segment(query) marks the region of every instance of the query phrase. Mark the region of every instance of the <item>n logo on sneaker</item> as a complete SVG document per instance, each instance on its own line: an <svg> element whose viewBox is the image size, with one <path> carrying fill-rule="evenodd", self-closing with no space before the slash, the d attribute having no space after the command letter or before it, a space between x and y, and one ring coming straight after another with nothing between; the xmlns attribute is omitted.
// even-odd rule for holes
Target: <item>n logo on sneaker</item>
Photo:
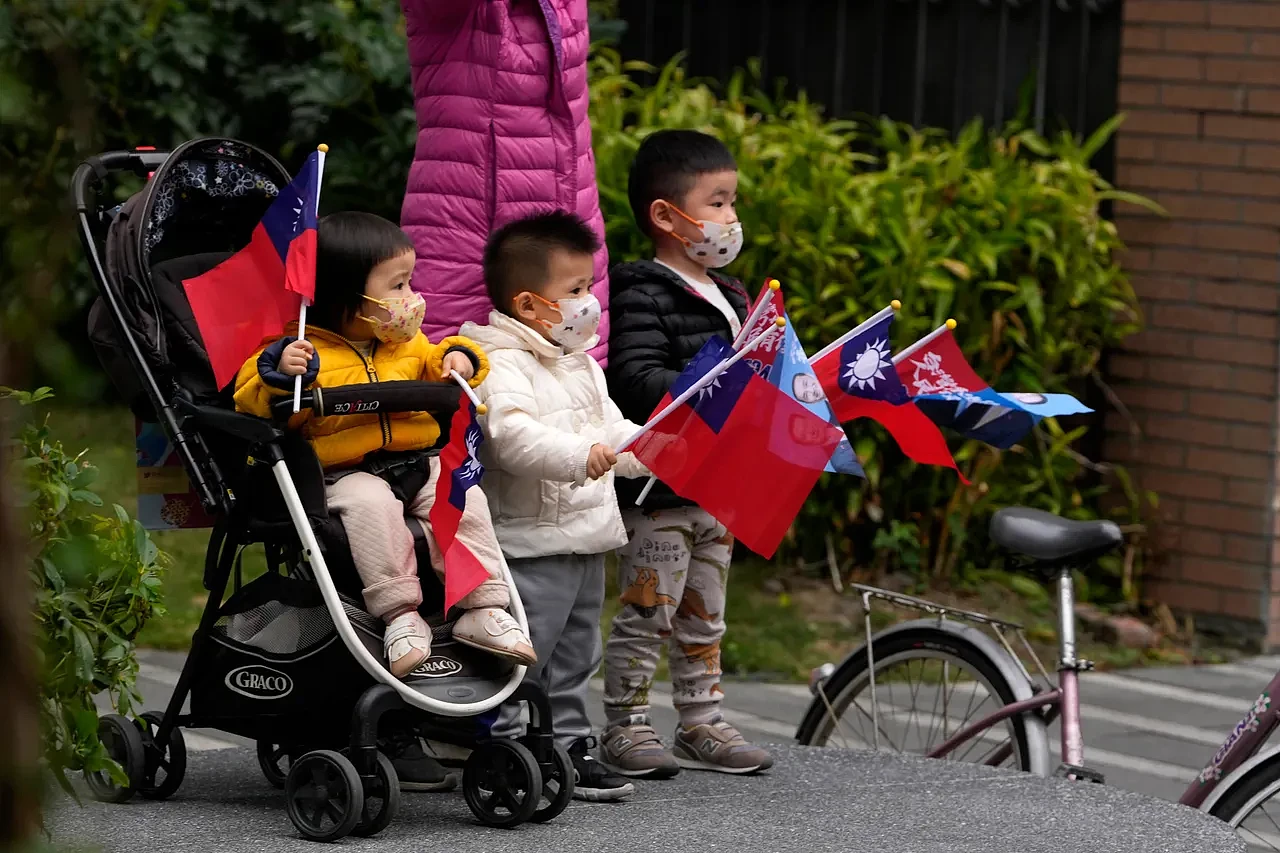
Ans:
<svg viewBox="0 0 1280 853"><path fill-rule="evenodd" d="M706 737L702 744L702 750L707 753L711 754L715 753L721 744L722 743L710 737Z"/></svg>

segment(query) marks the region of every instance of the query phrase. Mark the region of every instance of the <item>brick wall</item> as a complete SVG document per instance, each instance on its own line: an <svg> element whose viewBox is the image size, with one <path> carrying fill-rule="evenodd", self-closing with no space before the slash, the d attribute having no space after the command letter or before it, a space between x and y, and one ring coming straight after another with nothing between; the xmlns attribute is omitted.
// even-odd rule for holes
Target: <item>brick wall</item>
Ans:
<svg viewBox="0 0 1280 853"><path fill-rule="evenodd" d="M1128 117L1117 139L1117 184L1157 199L1172 216L1158 219L1126 205L1116 211L1121 236L1131 246L1125 260L1143 304L1147 328L1110 360L1110 376L1133 421L1115 412L1108 417L1107 456L1132 467L1143 486L1161 494L1160 525L1155 538L1162 553L1147 587L1153 597L1179 610L1241 620L1264 635L1268 646L1280 646L1280 516L1271 509L1277 462L1277 310L1280 294L1280 1L1228 2L1217 0L1125 0L1119 100Z"/></svg>

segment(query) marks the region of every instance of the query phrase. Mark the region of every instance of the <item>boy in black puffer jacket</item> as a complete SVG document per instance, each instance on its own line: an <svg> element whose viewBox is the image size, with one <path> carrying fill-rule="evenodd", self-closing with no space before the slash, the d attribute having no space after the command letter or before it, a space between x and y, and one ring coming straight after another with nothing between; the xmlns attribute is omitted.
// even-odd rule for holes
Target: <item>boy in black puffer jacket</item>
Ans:
<svg viewBox="0 0 1280 853"><path fill-rule="evenodd" d="M720 716L720 644L724 633L725 588L734 539L714 517L658 482L638 508L636 502L645 481L619 481L616 488L630 542L620 553L619 580L623 608L615 618L605 652L607 726L601 745L602 762L620 774L666 779L684 767L740 774L756 772L772 765L770 753L749 743ZM628 420L644 423L691 358L715 334L731 342L745 320L748 295L737 280L713 271L734 261L742 245L742 229L735 212L737 169L732 155L718 139L692 131L663 131L650 135L639 148L629 176L629 199L638 224L655 243L655 260L620 264L610 271L612 328L607 376L610 394ZM680 716L673 755L666 750L648 718L648 696L661 649L669 640L674 701Z"/></svg>

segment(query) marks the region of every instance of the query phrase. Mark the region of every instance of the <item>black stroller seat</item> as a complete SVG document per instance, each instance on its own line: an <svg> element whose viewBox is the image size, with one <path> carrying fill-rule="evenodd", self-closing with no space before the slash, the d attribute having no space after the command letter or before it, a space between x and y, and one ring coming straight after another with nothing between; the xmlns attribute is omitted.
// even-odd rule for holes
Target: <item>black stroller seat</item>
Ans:
<svg viewBox="0 0 1280 853"><path fill-rule="evenodd" d="M182 283L215 267L243 246L289 176L272 157L240 141L197 138L170 152L111 152L88 159L72 177L72 195L83 243L100 295L89 316L91 340L110 378L137 417L163 425L204 508L215 519L203 570L209 599L167 710L130 721L112 714L100 721L104 741L131 781L124 787L97 773L87 778L96 797L119 802L136 794L162 800L179 788L186 763L182 727L212 728L255 739L266 778L285 790L288 815L302 835L321 841L377 833L395 816L399 786L394 766L377 748L381 739L423 736L471 750L462 779L469 806L481 821L497 827L553 818L566 808L574 789L573 766L564 750L554 745L546 696L536 685L521 683L524 669L453 641L440 582L430 565L427 532L417 518L405 518L415 538L425 617L434 630L432 655L409 681L393 679L383 662L382 623L367 613L342 522L327 509L322 468L308 443L284 427L285 419L265 420L234 412L230 388L218 388ZM367 383L303 396L316 414L341 415L346 398L378 399L382 411L433 411L446 430L462 392L455 385L420 382ZM532 722L521 742L490 739L488 723L507 699L527 702ZM102 184L123 171L148 179L145 187L122 205L104 206ZM267 556L268 573L244 583L240 557L247 546L260 543ZM513 584L511 614L524 626L523 608ZM309 807L323 788L331 808ZM291 759L287 772L278 765L281 756Z"/></svg>

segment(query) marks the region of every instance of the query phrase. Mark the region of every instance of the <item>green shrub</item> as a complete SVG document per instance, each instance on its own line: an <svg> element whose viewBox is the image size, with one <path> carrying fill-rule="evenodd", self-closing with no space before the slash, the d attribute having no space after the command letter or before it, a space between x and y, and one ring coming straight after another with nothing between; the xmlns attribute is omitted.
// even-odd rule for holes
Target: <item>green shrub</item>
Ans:
<svg viewBox="0 0 1280 853"><path fill-rule="evenodd" d="M84 459L85 452L73 455L51 438L46 419L21 426L6 461L14 466L18 506L25 510L31 542L29 573L35 595L34 608L43 682L40 706L43 756L63 787L70 791L67 772L107 770L123 784L128 781L98 739L98 718L93 696L104 692L115 709L127 715L138 698L134 689L138 666L134 653L134 639L149 617L164 613L160 605L160 554L145 529L117 504L109 517L90 513L103 502L91 489L97 470ZM27 408L52 396L48 388L29 393L0 388L0 400L11 399Z"/></svg>
<svg viewBox="0 0 1280 853"><path fill-rule="evenodd" d="M1121 242L1099 208L1110 199L1151 204L1111 189L1088 164L1118 124L1115 119L1084 142L1064 132L1050 141L1015 123L992 133L973 123L952 139L939 132L919 131L885 120L869 123L827 120L806 98L771 97L758 89L750 72L739 72L721 89L686 79L678 58L660 70L621 61L617 53L601 48L592 61L592 110L595 153L612 260L646 257L653 250L634 226L626 195L627 168L642 138L658 128L689 127L705 130L725 140L740 164L739 212L747 233L743 254L728 271L743 279L753 294L768 276L780 279L787 309L810 354L896 298L904 305L893 328L896 347L905 346L952 316L958 320L957 340L979 374L1001 390L1080 392L1084 381L1099 382L1099 355L1139 327L1138 301L1116 259ZM1095 517L1110 483L1099 481L1072 446L1090 429L1087 423L1067 431L1048 420L1026 444L1003 453L972 442L952 445L974 487L964 488L952 472L915 466L876 428L855 424L856 446L868 479L825 476L796 525L793 555L820 559L828 531L844 556L859 563L914 567L931 578L948 577L988 561L984 522L995 507L1021 502L1078 518ZM1145 498L1130 491L1122 471L1114 472L1128 500L1117 511L1122 519L1137 521ZM1102 588L1121 593L1118 562L1103 565ZM638 85L636 71L657 73L653 86Z"/></svg>

